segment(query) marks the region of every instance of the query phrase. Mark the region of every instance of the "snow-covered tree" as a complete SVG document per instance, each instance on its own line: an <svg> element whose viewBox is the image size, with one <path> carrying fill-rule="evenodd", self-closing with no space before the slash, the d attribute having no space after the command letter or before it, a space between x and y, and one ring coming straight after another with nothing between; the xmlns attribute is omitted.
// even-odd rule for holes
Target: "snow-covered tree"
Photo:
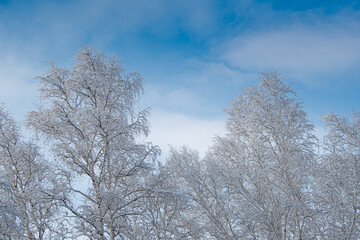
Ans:
<svg viewBox="0 0 360 240"><path fill-rule="evenodd" d="M206 156L202 160L197 152L186 147L171 150L166 162L154 164L160 149L145 140L149 133L148 110L138 110L137 103L143 91L141 76L135 72L126 72L117 58L108 56L85 46L76 56L73 68L69 70L50 64L49 70L39 78L41 101L37 110L29 113L27 117L27 125L37 133L49 159L43 157L34 141L25 141L14 119L0 106L0 239L157 239L222 239L226 240L249 239L298 239L359 239L360 232L360 113L353 113L351 119L331 113L323 117L329 130L319 154L315 151L320 145L302 107L302 103L278 72L263 73L259 78L259 83L243 90L227 110L226 135L216 137Z"/></svg>
<svg viewBox="0 0 360 240"><path fill-rule="evenodd" d="M315 237L310 223L312 222L311 197L312 170L314 166L314 156L315 138L313 134L313 127L308 121L301 102L295 97L295 93L284 81L278 72L271 72L262 74L258 85L245 89L227 110L229 117L227 121L227 135L223 137L217 137L208 157L218 169L222 169L219 173L224 184L217 191L221 193L228 192L228 199L223 202L230 202L228 211L232 220L233 229L239 229L238 233L247 238L256 239L310 239ZM231 208L235 209L236 217L231 217Z"/></svg>
<svg viewBox="0 0 360 240"><path fill-rule="evenodd" d="M180 183L181 181L175 173L174 169L167 162L163 165L159 163L158 169L147 176L145 185L150 194L146 198L142 199L142 213L138 220L138 225L141 230L141 233L133 238L146 239L193 239L199 236L199 232L194 231L198 218L194 219L190 218L194 209L191 204L191 200L186 191Z"/></svg>
<svg viewBox="0 0 360 240"><path fill-rule="evenodd" d="M222 174L217 167L206 161L201 161L197 152L186 147L179 149L172 149L167 163L171 168L179 182L179 186L181 186L183 190L190 198L191 211L186 214L189 220L198 224L192 224L194 231L199 233L199 239L239 239L241 232L236 232L233 226L233 221L234 213L238 210L229 205L228 192L224 183Z"/></svg>
<svg viewBox="0 0 360 240"><path fill-rule="evenodd" d="M320 206L321 214L318 219L321 225L321 233L324 239L359 239L360 235L360 135L360 113L353 113L351 119L331 113L323 116L326 125L329 129L329 133L325 138L324 151L317 177L318 188L317 191L318 195L314 202Z"/></svg>
<svg viewBox="0 0 360 240"><path fill-rule="evenodd" d="M28 124L45 138L51 146L51 150L62 169L62 177L64 181L64 194L59 199L68 210L69 214L75 218L74 224L78 235L86 236L90 239L131 239L136 228L136 216L140 213L139 209L140 199L148 195L147 191L143 186L142 173L150 168L150 163L159 150L150 143L145 143L138 140L149 134L148 119L148 110L137 111L136 105L138 98L142 92L142 77L136 72L126 73L117 58L107 56L86 46L77 55L75 59L75 66L70 70L57 67L52 63L46 74L40 77L41 84L39 89L42 97L42 104L39 109L28 114Z"/></svg>
<svg viewBox="0 0 360 240"><path fill-rule="evenodd" d="M13 195L12 188L11 184L6 177L1 177L0 182L0 238L5 240L12 239L20 238L23 234L24 230L22 218L20 214L16 208L16 204Z"/></svg>
<svg viewBox="0 0 360 240"><path fill-rule="evenodd" d="M47 239L54 235L56 231L52 223L55 221L57 210L56 204L53 199L48 197L48 193L53 191L51 168L44 160L40 154L36 145L31 142L23 141L20 136L19 130L15 122L7 112L1 106L0 111L0 171L1 175L5 180L1 182L3 192L2 197L2 204L8 202L2 208L2 218L12 219L13 223L11 227L23 231L21 236L18 230L16 235L12 235L11 238L20 239L26 238L29 239ZM13 216L13 219L5 216ZM1 225L6 224L5 220ZM6 213L10 208L11 210Z"/></svg>

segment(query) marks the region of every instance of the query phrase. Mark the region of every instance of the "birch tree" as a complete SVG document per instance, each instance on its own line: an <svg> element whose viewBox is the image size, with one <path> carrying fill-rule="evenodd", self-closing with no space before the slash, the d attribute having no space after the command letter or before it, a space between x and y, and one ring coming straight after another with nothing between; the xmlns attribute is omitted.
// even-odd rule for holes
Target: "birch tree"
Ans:
<svg viewBox="0 0 360 240"><path fill-rule="evenodd" d="M229 190L232 194L232 200L244 211L237 223L242 225L242 233L249 238L260 239L310 239L315 237L310 228L312 216L310 200L311 200L311 179L314 156L315 138L313 134L313 127L308 121L305 113L302 109L301 101L296 98L293 91L284 81L277 71L260 75L258 85L245 89L231 105L227 111L229 115L226 126L228 131L225 137L217 137L214 145L209 156L223 172L223 176L226 176Z"/></svg>
<svg viewBox="0 0 360 240"><path fill-rule="evenodd" d="M12 239L20 238L23 234L24 230L23 224L23 220L18 210L17 210L15 201L13 195L12 187L10 182L6 177L2 176L0 180L0 237L5 240Z"/></svg>
<svg viewBox="0 0 360 240"><path fill-rule="evenodd" d="M76 55L74 67L70 70L50 65L50 69L40 79L40 91L42 102L38 110L28 113L28 125L37 131L51 146L51 150L62 169L62 177L65 182L66 190L60 200L62 204L75 219L74 223L78 236L84 236L90 239L129 239L134 234L140 199L147 195L147 191L143 188L142 173L151 167L151 162L159 150L150 143L142 142L138 139L145 136L149 133L148 120L148 109L137 111L136 103L142 92L142 86L143 80L137 72L126 73L118 59L114 57L109 57L91 48L85 47Z"/></svg>
<svg viewBox="0 0 360 240"><path fill-rule="evenodd" d="M183 191L189 196L190 200L191 211L185 214L189 221L193 222L192 226L199 234L199 239L237 239L242 236L238 229L234 229L234 216L236 216L237 209L233 207L229 201L228 192L222 178L222 173L218 171L217 167L206 161L200 160L199 156L197 152L186 147L178 149L172 149L167 163L171 168Z"/></svg>
<svg viewBox="0 0 360 240"><path fill-rule="evenodd" d="M169 165L169 160L164 164L159 164L156 171L151 173L147 176L145 185L150 194L142 200L142 213L138 220L140 226L142 230L142 235L139 234L133 238L144 239L155 239L159 240L164 239L193 239L201 235L196 227L199 219L194 217L194 208L190 198L186 191L181 184L181 180L179 179L171 165Z"/></svg>
<svg viewBox="0 0 360 240"><path fill-rule="evenodd" d="M56 219L57 210L57 206L53 199L48 197L48 193L54 193L52 182L52 172L50 166L44 160L38 150L38 148L34 143L22 140L18 126L8 113L1 106L0 111L0 171L4 180L1 185L6 194L2 195L10 204L14 218L12 223L14 228L18 225L17 230L22 226L22 235L17 234L10 237L17 239L48 239L55 235L56 231L54 223Z"/></svg>
<svg viewBox="0 0 360 240"><path fill-rule="evenodd" d="M327 239L358 239L360 235L360 231L359 227L360 221L360 113L352 113L351 119L331 113L322 117L329 131L328 135L325 137L324 152L319 170L317 179L318 183L318 198L313 201L321 206L322 214L319 220L322 225L321 232L323 237Z"/></svg>

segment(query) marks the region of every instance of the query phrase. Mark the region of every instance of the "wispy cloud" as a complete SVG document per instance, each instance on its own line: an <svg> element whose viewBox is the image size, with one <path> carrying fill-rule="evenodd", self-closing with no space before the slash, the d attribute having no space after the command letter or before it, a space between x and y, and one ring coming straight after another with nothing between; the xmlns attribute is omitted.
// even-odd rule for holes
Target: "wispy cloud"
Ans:
<svg viewBox="0 0 360 240"><path fill-rule="evenodd" d="M256 73L245 73L236 68L232 68L220 61L216 62L212 61L204 61L197 58L192 58L183 61L182 65L185 69L181 72L172 76L168 76L157 84L149 83L145 84L145 97L142 102L144 107L150 106L153 109L180 113L185 114L190 114L194 116L206 116L211 117L224 115L224 109L231 101L241 89L243 87L248 85L258 78Z"/></svg>
<svg viewBox="0 0 360 240"><path fill-rule="evenodd" d="M330 32L313 29L293 29L290 27L289 29L278 31L245 35L236 38L225 44L227 50L223 57L233 65L247 69L259 69L271 66L276 66L298 71L320 72L325 71L329 72L351 68L358 65L360 61L360 36L358 33L346 32L336 29Z"/></svg>
<svg viewBox="0 0 360 240"><path fill-rule="evenodd" d="M186 59L185 63L188 68L188 70L182 73L179 77L194 84L202 84L200 85L208 84L216 84L220 82L224 85L231 85L235 84L239 86L246 84L255 79L256 79L256 74L249 72L244 72L240 69L236 67L232 67L222 61L207 61L201 60L197 58Z"/></svg>
<svg viewBox="0 0 360 240"><path fill-rule="evenodd" d="M153 85L147 84L146 86L144 99L141 100L141 105L144 107L150 107L156 110L161 109L169 111L176 111L184 113L195 112L201 109L201 99L189 89L182 87L174 88L172 89L168 87L159 85Z"/></svg>
<svg viewBox="0 0 360 240"><path fill-rule="evenodd" d="M19 120L24 118L27 111L33 107L36 101L36 90L38 85L36 80L34 79L39 73L36 71L39 69L36 64L32 64L28 59L24 59L22 55L18 55L14 52L10 53L8 52L2 51L3 55L0 59L0 101L4 103L16 117Z"/></svg>
<svg viewBox="0 0 360 240"><path fill-rule="evenodd" d="M217 119L213 120L196 118L190 115L159 111L153 111L151 115L151 132L149 139L155 144L159 145L163 152L163 156L168 156L169 146L178 147L184 145L197 149L201 155L205 154L212 142L215 135L222 135L224 132L224 119Z"/></svg>
<svg viewBox="0 0 360 240"><path fill-rule="evenodd" d="M329 19L330 23L321 23L325 18L321 16L317 16L320 23L309 24L294 23L277 28L271 26L267 28L261 28L254 31L238 34L238 36L226 41L217 51L224 61L245 71L250 71L257 72L273 68L282 70L289 76L307 84L312 84L315 78L332 78L347 75L350 71L360 73L358 69L360 62L360 33L354 29L360 29L360 25L356 20L337 16ZM311 18L315 18L312 14Z"/></svg>
<svg viewBox="0 0 360 240"><path fill-rule="evenodd" d="M49 60L56 60L59 66L72 67L71 59L83 44L90 44L106 53L123 58L127 69L138 71L142 74L147 82L143 106L153 107L153 132L157 131L158 141L167 146L167 136L171 139L168 143L181 144L172 135L187 139L184 135L193 136L200 148L205 149L201 144L206 141L221 120L204 120L224 117L224 109L244 86L252 84L260 72L273 68L281 70L286 78L303 83L300 87L312 101L322 102L321 107L336 102L342 108L355 106L358 99L355 95L360 84L360 37L359 28L360 12L348 4L335 4L334 10L329 9L328 4L301 3L297 5L280 2L247 0L239 1L201 0L197 1L177 0L172 1L160 0L149 1L145 0L134 1L130 0L106 0L38 1L7 1L0 9L0 101L5 101L10 108L21 119L25 113L33 108L33 103L36 99L36 90L37 82L33 77L43 74ZM325 93L320 98L318 93L327 85L333 85L331 94ZM197 127L201 133L196 135L207 137L199 139L193 134L197 131L191 124ZM313 92L309 90L315 83L322 87ZM312 104L309 108L313 109L314 117L319 110ZM348 85L339 90L339 85L346 81ZM348 96L348 86L352 86L352 96ZM334 96L343 97L339 102ZM187 142L196 144L192 138ZM347 92L336 95L342 90ZM162 126L168 130L161 131ZM355 81L359 82L354 88Z"/></svg>

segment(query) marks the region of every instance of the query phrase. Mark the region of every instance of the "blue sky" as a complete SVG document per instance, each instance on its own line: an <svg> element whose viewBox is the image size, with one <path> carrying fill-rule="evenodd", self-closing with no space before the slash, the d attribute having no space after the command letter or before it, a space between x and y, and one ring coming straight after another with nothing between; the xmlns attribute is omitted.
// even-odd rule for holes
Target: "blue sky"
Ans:
<svg viewBox="0 0 360 240"><path fill-rule="evenodd" d="M254 83L261 72L274 69L280 70L302 100L311 121L322 131L322 121L317 117L331 110L340 114L360 110L360 1L309 1L269 1L171 0L120 0L26 1L0 0L0 101L4 102L18 120L23 120L26 113L37 104L37 80L33 77L44 74L49 61L55 60L58 66L72 67L74 54L84 45L91 45L107 54L116 55L123 59L126 70L139 72L146 80L145 95L141 104L152 108L152 141L166 150L167 144L187 144L204 152L213 134L222 134L225 116L224 109L242 88Z"/></svg>

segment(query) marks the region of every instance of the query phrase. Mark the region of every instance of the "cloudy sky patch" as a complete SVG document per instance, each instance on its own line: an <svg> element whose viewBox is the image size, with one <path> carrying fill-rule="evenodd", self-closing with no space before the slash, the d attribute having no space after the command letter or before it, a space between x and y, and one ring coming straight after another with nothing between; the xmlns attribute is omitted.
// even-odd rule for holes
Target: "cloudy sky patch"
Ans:
<svg viewBox="0 0 360 240"><path fill-rule="evenodd" d="M359 109L360 93L360 5L358 1L301 1L293 2L281 0L254 0L232 1L208 0L193 1L181 0L170 1L161 0L147 1L113 0L97 1L93 0L53 1L36 0L32 1L0 0L0 98L19 121L24 119L27 112L33 109L37 101L37 81L35 77L44 74L50 61L55 61L57 66L71 68L75 54L84 45L90 45L108 54L122 58L126 70L139 72L145 80L145 94L140 107L150 107L152 111L152 138L155 144L189 144L203 151L210 142L212 134L220 131L220 124L226 117L224 110L243 88L256 82L257 77L261 72L274 69L280 70L304 102L304 107L312 121L321 129L322 121L317 117L330 111L342 114Z"/></svg>

